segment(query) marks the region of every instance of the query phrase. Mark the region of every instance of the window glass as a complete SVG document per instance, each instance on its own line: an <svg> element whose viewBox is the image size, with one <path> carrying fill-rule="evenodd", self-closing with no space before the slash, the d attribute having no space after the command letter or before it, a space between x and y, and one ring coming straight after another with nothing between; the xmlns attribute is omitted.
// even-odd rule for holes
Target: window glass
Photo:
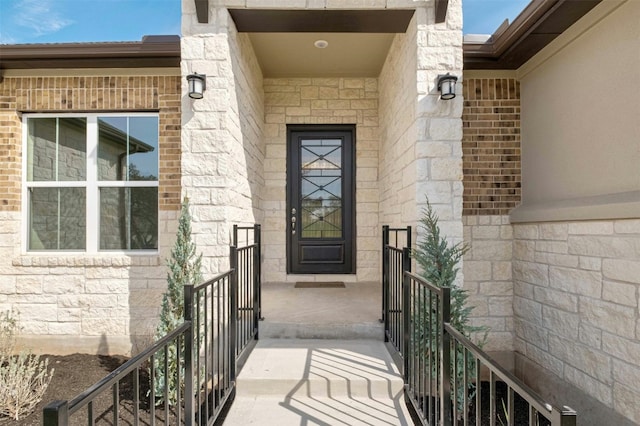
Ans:
<svg viewBox="0 0 640 426"><path fill-rule="evenodd" d="M85 188L48 188L37 187L30 189L29 204L29 250L85 250L86 223Z"/></svg>
<svg viewBox="0 0 640 426"><path fill-rule="evenodd" d="M100 188L100 249L110 250L157 249L158 211L158 191L156 187L135 187L131 188Z"/></svg>
<svg viewBox="0 0 640 426"><path fill-rule="evenodd" d="M86 179L86 118L30 118L28 128L27 161L27 180L32 181L82 181Z"/></svg>
<svg viewBox="0 0 640 426"><path fill-rule="evenodd" d="M158 121L156 117L100 117L98 121L99 135L98 160L98 179L104 181L125 181L148 180L153 181L158 179Z"/></svg>
<svg viewBox="0 0 640 426"><path fill-rule="evenodd" d="M153 250L158 248L158 221L159 131L157 115L135 114L129 116L104 114L87 114L83 117L26 116L27 139L25 145L27 172L24 178L25 198L28 203L28 220L27 250L82 250L94 254L102 250Z"/></svg>

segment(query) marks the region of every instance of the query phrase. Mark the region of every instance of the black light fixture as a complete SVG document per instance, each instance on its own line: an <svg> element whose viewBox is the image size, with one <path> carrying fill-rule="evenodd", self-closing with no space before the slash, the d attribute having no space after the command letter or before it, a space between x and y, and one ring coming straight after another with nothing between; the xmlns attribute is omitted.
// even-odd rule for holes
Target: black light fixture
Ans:
<svg viewBox="0 0 640 426"><path fill-rule="evenodd" d="M444 100L450 100L456 97L455 88L458 77L457 77L448 73L447 74L438 76L437 88L440 93L440 98Z"/></svg>
<svg viewBox="0 0 640 426"><path fill-rule="evenodd" d="M206 75L202 74L195 73L187 76L186 78L188 82L188 94L190 98L195 99L203 99L203 94L206 89Z"/></svg>

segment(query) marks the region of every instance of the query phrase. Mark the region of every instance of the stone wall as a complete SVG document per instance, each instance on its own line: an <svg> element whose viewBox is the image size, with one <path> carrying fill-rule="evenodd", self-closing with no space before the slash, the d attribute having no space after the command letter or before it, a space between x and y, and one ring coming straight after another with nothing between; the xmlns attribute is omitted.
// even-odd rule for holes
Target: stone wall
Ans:
<svg viewBox="0 0 640 426"><path fill-rule="evenodd" d="M464 240L469 246L469 251L464 257L464 287L468 292L469 296L468 303L474 307L471 316L473 324L488 327L489 331L484 349L491 351L511 351L514 347L512 259L513 238L511 225L508 216L463 216L464 228Z"/></svg>
<svg viewBox="0 0 640 426"><path fill-rule="evenodd" d="M640 422L639 398L640 358L640 220L564 222L514 225L514 305L516 340L516 349L635 422Z"/></svg>
<svg viewBox="0 0 640 426"><path fill-rule="evenodd" d="M183 97L183 129L182 182L184 194L189 197L193 207L193 234L199 250L203 253L203 272L208 278L228 268L229 244L233 225L262 222L261 196L264 185L263 166L265 151L263 136L264 114L262 75L247 34L238 34L228 12L224 9L216 10L206 31L202 32L203 26L194 22L193 1L183 5L183 35L181 43L183 74L198 72L207 76L207 88L203 99L195 100ZM186 80L182 89L186 91Z"/></svg>
<svg viewBox="0 0 640 426"><path fill-rule="evenodd" d="M380 94L380 148L379 167L380 217L382 224L398 227L415 224L416 214L415 182L416 178L415 151L416 130L415 125L417 89L416 60L416 42L417 30L415 25L410 25L407 33L396 35L379 78Z"/></svg>
<svg viewBox="0 0 640 426"><path fill-rule="evenodd" d="M162 295L166 287L166 268L163 261L168 255L175 234L180 201L180 77L176 75L153 75L153 71L146 70L144 75L114 75L19 77L7 75L0 84L0 138L4 155L0 155L0 192L2 196L0 204L0 311L11 309L19 313L21 329L20 344L42 353L130 353L137 342L146 340L154 330ZM103 111L120 112L157 110L159 114L159 168L159 253L155 255L121 255L108 253L93 255L50 252L46 255L23 253L22 243L26 237L23 232L26 215L21 210L22 176L22 125L17 112L33 111L46 112Z"/></svg>
<svg viewBox="0 0 640 426"><path fill-rule="evenodd" d="M264 235L264 246L265 260L263 268L265 282L276 282L308 280L310 276L286 275L286 172L287 124L356 124L355 144L356 158L356 224L357 268L356 275L348 275L332 278L350 281L375 281L379 275L378 267L380 255L378 221L378 80L373 78L302 78L298 79L264 79L266 126L266 143L264 207L265 212Z"/></svg>

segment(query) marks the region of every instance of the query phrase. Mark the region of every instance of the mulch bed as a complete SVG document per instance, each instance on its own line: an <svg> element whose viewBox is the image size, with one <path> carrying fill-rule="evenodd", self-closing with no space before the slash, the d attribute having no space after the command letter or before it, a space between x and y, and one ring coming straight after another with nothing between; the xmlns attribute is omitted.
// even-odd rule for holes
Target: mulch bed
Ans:
<svg viewBox="0 0 640 426"><path fill-rule="evenodd" d="M46 355L41 358L49 358L49 366L55 369L53 377L42 400L30 415L17 421L4 417L0 417L0 426L17 425L42 426L42 409L50 402L56 400L70 400L104 377L109 373L127 361L127 357L117 356L103 356L83 354L74 354L65 356ZM130 381L123 380L120 385L120 394L119 415L121 425L133 425L133 393ZM112 416L112 393L108 391L94 402L94 411L97 424L113 425ZM141 375L140 408L143 420L140 424L149 424L149 406L147 394L149 387L148 383L144 383L144 375ZM71 425L87 425L86 409L85 408L72 417ZM156 408L156 415L160 424L164 424L164 411L160 408ZM170 415L169 425L175 423L175 417Z"/></svg>

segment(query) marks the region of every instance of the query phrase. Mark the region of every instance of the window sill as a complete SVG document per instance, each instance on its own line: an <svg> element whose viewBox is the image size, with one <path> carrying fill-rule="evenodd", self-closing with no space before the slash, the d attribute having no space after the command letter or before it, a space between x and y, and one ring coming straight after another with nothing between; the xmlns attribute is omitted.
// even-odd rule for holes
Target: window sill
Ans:
<svg viewBox="0 0 640 426"><path fill-rule="evenodd" d="M88 255L77 253L59 254L61 253L45 253L41 252L24 254L13 259L12 266L31 267L117 267L140 266L158 266L164 263L159 254L155 253L128 254L120 253L114 254L110 253L106 254L94 254Z"/></svg>

